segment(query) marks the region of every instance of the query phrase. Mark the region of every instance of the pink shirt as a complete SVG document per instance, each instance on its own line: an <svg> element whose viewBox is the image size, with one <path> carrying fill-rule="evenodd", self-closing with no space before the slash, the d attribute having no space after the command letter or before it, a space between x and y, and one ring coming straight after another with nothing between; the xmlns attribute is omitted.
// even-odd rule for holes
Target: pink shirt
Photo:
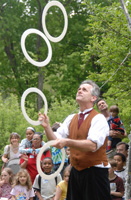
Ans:
<svg viewBox="0 0 131 200"><path fill-rule="evenodd" d="M0 187L0 197L4 197L10 199L11 199L11 194L10 193L12 189L11 185L8 183L9 184L4 184L4 185Z"/></svg>

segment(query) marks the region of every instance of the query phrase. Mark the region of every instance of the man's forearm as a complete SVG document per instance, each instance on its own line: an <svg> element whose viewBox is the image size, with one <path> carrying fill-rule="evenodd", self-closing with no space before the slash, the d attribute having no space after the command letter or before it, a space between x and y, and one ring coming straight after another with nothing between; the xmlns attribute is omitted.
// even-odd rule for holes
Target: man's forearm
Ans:
<svg viewBox="0 0 131 200"><path fill-rule="evenodd" d="M47 126L45 129L46 136L48 140L53 140L57 139L57 138L52 130L50 126Z"/></svg>
<svg viewBox="0 0 131 200"><path fill-rule="evenodd" d="M97 148L97 144L91 141L92 140L86 140L88 139L84 140L76 140L65 138L67 139L57 139L54 144L53 146L60 149L64 147L65 146L67 146L75 149L78 150L86 152L90 151L92 152L96 150Z"/></svg>

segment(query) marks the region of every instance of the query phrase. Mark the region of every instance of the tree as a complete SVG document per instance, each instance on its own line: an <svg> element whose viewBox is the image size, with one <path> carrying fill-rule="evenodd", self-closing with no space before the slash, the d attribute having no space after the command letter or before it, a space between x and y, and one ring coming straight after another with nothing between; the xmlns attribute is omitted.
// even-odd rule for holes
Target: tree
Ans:
<svg viewBox="0 0 131 200"><path fill-rule="evenodd" d="M91 34L89 42L86 47L83 58L84 62L91 62L91 57L94 57L95 63L100 68L95 73L90 69L90 74L87 78L92 79L98 83L101 88L102 96L107 99L109 105L117 103L120 108L120 114L122 119L129 134L129 124L131 123L130 119L131 107L130 96L131 98L130 88L131 82L130 73L131 75L130 54L122 65L120 65L127 55L129 53L131 44L130 39L130 33L127 24L127 22L122 9L120 6L120 3L114 3L110 6L102 7L101 4L97 5L92 5L87 2L88 9L90 6L90 10L92 10L92 15L89 16L88 21L88 25L85 30ZM106 82L107 82L103 87L102 85ZM130 4L129 7L130 9Z"/></svg>
<svg viewBox="0 0 131 200"><path fill-rule="evenodd" d="M0 3L2 8L0 25L2 29L0 36L1 40L0 41L1 45L0 52L1 64L0 62L1 82L1 90L7 93L10 92L17 94L19 102L22 94L24 90L30 87L37 87L44 92L48 99L49 104L50 106L51 100L50 95L51 97L50 91L57 97L63 96L63 98L68 95L70 99L70 96L75 96L75 92L72 93L73 89L75 91L78 85L86 76L85 69L82 65L81 54L83 52L85 44L88 40L87 35L84 35L84 30L86 21L87 11L83 5L82 2L73 0L65 1L61 1L66 8L69 20L69 24L68 31L64 39L60 42L55 44L51 43L53 51L53 55L51 61L46 67L40 68L33 66L25 59L22 53L20 46L20 39L22 34L26 29L31 28L35 28L43 32L41 21L42 12L44 7L47 3L47 1L38 0L26 1L11 0L6 2L3 0ZM38 61L44 60L47 55L47 48L46 44L43 39L38 36L32 34L27 37L26 42L26 47L29 54L32 58ZM56 36L60 35L63 29L64 20L63 15L60 9L56 7L49 8L48 14L46 18L46 22L48 30L51 35ZM41 100L38 95L38 104L37 109L39 110L42 106ZM69 85L73 85L72 89ZM3 72L3 65L5 69Z"/></svg>

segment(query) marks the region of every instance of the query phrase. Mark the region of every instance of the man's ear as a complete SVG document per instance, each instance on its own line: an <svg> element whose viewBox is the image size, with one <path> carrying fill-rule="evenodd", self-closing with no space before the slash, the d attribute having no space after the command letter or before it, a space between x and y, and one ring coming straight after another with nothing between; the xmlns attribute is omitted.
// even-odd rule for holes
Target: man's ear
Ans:
<svg viewBox="0 0 131 200"><path fill-rule="evenodd" d="M97 96L92 96L91 99L92 102L95 102L97 100Z"/></svg>

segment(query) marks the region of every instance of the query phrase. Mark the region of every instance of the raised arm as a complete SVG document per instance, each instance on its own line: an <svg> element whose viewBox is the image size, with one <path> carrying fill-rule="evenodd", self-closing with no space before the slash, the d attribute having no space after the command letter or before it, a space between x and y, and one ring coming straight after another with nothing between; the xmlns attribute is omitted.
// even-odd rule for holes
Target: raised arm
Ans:
<svg viewBox="0 0 131 200"><path fill-rule="evenodd" d="M42 115L40 112L39 114L39 121L41 121L41 125L45 130L46 136L48 140L53 140L57 139L54 133L53 132L51 126L50 128L49 120L48 116L44 114Z"/></svg>

